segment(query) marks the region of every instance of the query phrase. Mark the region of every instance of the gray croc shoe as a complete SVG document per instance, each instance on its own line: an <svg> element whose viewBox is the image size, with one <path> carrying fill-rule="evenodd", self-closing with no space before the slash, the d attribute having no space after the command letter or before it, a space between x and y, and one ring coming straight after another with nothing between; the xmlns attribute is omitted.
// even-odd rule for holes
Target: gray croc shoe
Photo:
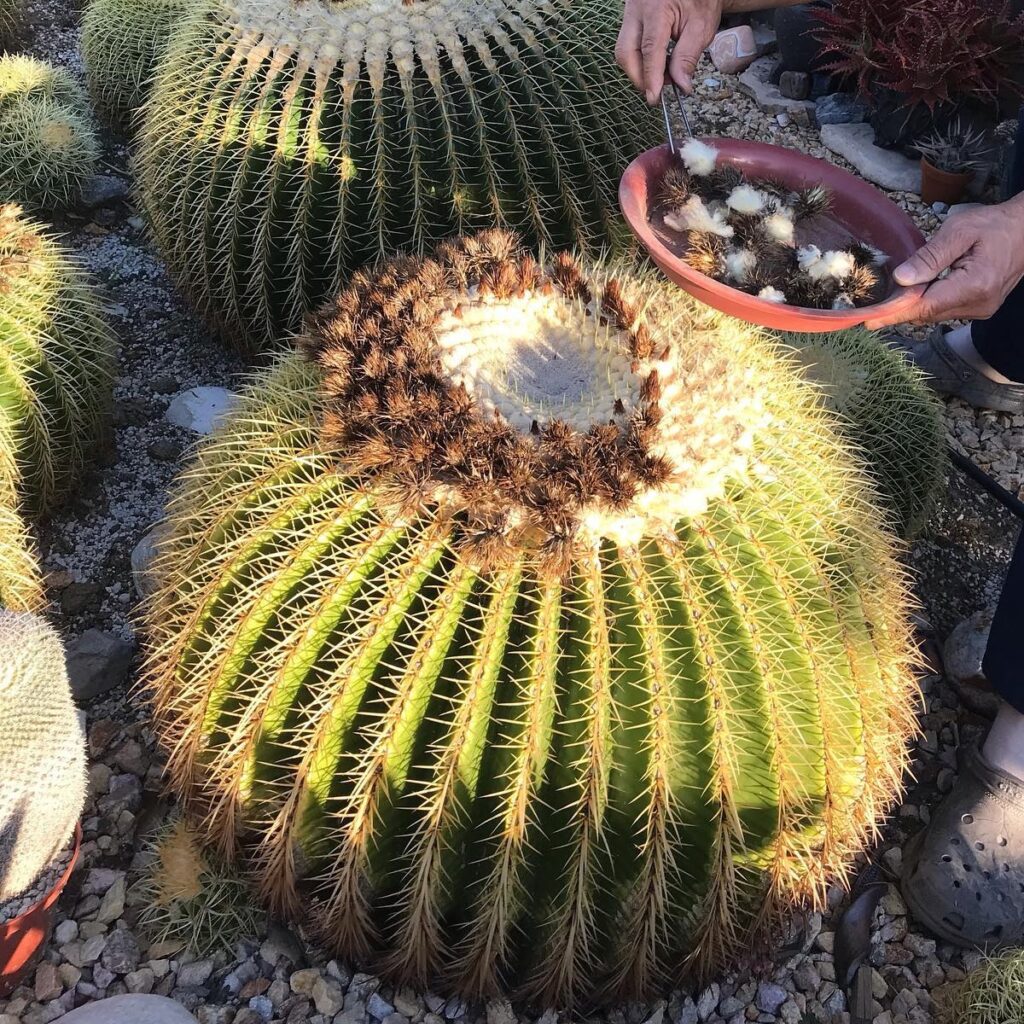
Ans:
<svg viewBox="0 0 1024 1024"><path fill-rule="evenodd" d="M887 342L894 348L902 349L907 355L927 376L929 385L940 394L959 397L974 407L1016 414L1024 413L1024 385L997 383L988 379L950 347L945 329L937 328L924 341L917 341L900 334L891 335Z"/></svg>
<svg viewBox="0 0 1024 1024"><path fill-rule="evenodd" d="M911 839L904 852L902 894L914 917L935 935L955 945L991 950L1003 946L1024 944L1024 783L988 763L977 749L968 749L962 754L960 776L954 788L936 810L929 825Z"/></svg>

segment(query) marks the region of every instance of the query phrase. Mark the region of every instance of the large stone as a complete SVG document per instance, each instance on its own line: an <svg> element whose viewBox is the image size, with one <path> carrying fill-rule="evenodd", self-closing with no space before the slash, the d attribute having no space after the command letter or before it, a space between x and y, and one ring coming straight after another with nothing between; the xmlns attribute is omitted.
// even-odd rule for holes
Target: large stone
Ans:
<svg viewBox="0 0 1024 1024"><path fill-rule="evenodd" d="M236 394L222 387L196 387L181 393L172 400L165 414L167 420L176 425L203 435L210 434L224 417L234 409L239 400Z"/></svg>
<svg viewBox="0 0 1024 1024"><path fill-rule="evenodd" d="M128 180L119 176L107 174L97 174L87 181L81 191L79 204L83 209L90 210L96 207L106 206L129 198L131 186Z"/></svg>
<svg viewBox="0 0 1024 1024"><path fill-rule="evenodd" d="M62 1024L196 1024L196 1018L175 1001L161 996L132 994L116 996L84 1005L60 1018Z"/></svg>
<svg viewBox="0 0 1024 1024"><path fill-rule="evenodd" d="M783 113L788 114L792 120L801 125L815 125L815 103L808 100L787 99L780 91L778 85L771 82L772 71L777 69L778 63L774 57L763 57L756 60L740 75L738 84L741 91L752 98L765 113L774 116Z"/></svg>
<svg viewBox="0 0 1024 1024"><path fill-rule="evenodd" d="M980 610L959 624L948 637L943 652L943 661L947 678L958 694L962 702L973 711L986 717L994 717L999 705L999 700L985 676L983 668L983 660L987 646L994 613L992 608Z"/></svg>
<svg viewBox="0 0 1024 1024"><path fill-rule="evenodd" d="M862 123L867 121L870 111L868 104L856 95L847 93L834 93L817 98L815 105L816 115L819 125Z"/></svg>
<svg viewBox="0 0 1024 1024"><path fill-rule="evenodd" d="M874 144L874 129L868 124L832 124L821 126L821 138L823 145L849 162L862 177L886 190L919 193L921 186L921 172L919 163L891 150L884 150Z"/></svg>
<svg viewBox="0 0 1024 1024"><path fill-rule="evenodd" d="M159 583L152 570L152 564L156 556L158 543L165 532L161 526L156 526L140 539L132 551L130 558L133 577L135 588L140 597L148 597L159 588Z"/></svg>
<svg viewBox="0 0 1024 1024"><path fill-rule="evenodd" d="M750 25L742 25L718 32L707 49L715 68L726 74L737 74L747 69L757 56L757 44Z"/></svg>
<svg viewBox="0 0 1024 1024"><path fill-rule="evenodd" d="M134 644L113 635L91 628L67 647L67 667L73 695L76 701L83 702L125 683L135 651Z"/></svg>
<svg viewBox="0 0 1024 1024"><path fill-rule="evenodd" d="M782 96L791 100L806 100L810 94L811 84L811 77L808 73L796 71L785 71L780 75L779 89Z"/></svg>

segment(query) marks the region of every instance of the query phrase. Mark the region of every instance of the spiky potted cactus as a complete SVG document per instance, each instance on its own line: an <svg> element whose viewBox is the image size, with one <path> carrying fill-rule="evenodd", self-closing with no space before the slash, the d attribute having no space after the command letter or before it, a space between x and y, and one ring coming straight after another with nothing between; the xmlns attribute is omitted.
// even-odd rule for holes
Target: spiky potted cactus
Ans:
<svg viewBox="0 0 1024 1024"><path fill-rule="evenodd" d="M0 610L0 849L0 997L10 991L31 965L31 957L45 941L51 908L70 873L78 849L74 837L86 793L84 736L71 695L61 641L51 627L34 615Z"/></svg>
<svg viewBox="0 0 1024 1024"><path fill-rule="evenodd" d="M443 244L430 259L401 258L356 275L349 289L309 321L304 340L315 366L287 356L254 383L235 417L204 446L177 486L155 572L163 586L148 605L148 676L171 781L212 847L245 863L271 910L312 922L324 943L411 983L438 980L469 997L504 989L554 1003L645 991L683 973L702 975L741 952L795 901L819 902L897 794L914 720L905 582L866 481L814 391L760 330L714 314L667 285L559 255L542 267L504 232Z"/></svg>
<svg viewBox="0 0 1024 1024"><path fill-rule="evenodd" d="M103 320L96 295L66 252L17 206L0 204L0 466L13 478L18 493L29 512L47 509L66 495L102 435L112 399L116 341Z"/></svg>
<svg viewBox="0 0 1024 1024"><path fill-rule="evenodd" d="M172 30L188 9L189 0L92 0L84 11L82 25L82 50L89 90L96 104L111 120L127 125L146 99L157 64L164 53Z"/></svg>
<svg viewBox="0 0 1024 1024"><path fill-rule="evenodd" d="M925 383L923 375L902 355L888 347L878 335L861 328L825 334L786 334L782 339L796 350L810 378L822 386L827 405L841 417L841 425L853 446L859 451L892 519L892 525L902 536L913 537L924 527L944 482L946 444L939 401Z"/></svg>
<svg viewBox="0 0 1024 1024"><path fill-rule="evenodd" d="M84 93L67 72L34 58L15 55L1 55L0 60L0 198L45 208L63 207L72 201L95 169L99 153L99 147Z"/></svg>
<svg viewBox="0 0 1024 1024"><path fill-rule="evenodd" d="M536 243L595 245L626 238L616 212L617 178L631 158L660 137L656 120L612 62L619 12L618 0L363 0L339 3L328 0L194 0L160 67L139 137L139 185L156 239L178 282L206 316L241 347L255 351L279 340L357 268L400 246L420 250L456 232L496 226L516 228Z"/></svg>

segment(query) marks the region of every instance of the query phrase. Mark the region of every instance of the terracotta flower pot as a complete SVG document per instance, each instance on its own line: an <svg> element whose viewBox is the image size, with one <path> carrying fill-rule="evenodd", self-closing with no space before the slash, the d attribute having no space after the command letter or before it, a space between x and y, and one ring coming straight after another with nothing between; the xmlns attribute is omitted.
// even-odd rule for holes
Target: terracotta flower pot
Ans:
<svg viewBox="0 0 1024 1024"><path fill-rule="evenodd" d="M933 165L924 157L921 161L922 177L922 201L928 205L938 202L951 206L962 199L972 178L972 172L953 173L944 171Z"/></svg>
<svg viewBox="0 0 1024 1024"><path fill-rule="evenodd" d="M822 310L772 303L708 277L691 268L682 257L686 241L665 226L660 215L652 211L652 198L675 158L666 145L644 152L629 165L619 185L619 203L628 225L666 276L700 301L737 318L766 327L804 333L845 329L871 320L903 316L923 294L924 286L898 287L887 274L877 303L852 309ZM854 175L829 163L783 147L742 140L713 138L702 140L718 148L718 162L732 164L752 179L775 178L794 190L820 184L833 191L833 212L814 228L813 240L823 248L841 248L854 238L871 244L887 254L889 269L899 265L925 243L922 235L908 215L879 190Z"/></svg>
<svg viewBox="0 0 1024 1024"><path fill-rule="evenodd" d="M72 856L61 877L48 894L28 910L0 927L0 998L6 997L30 972L49 935L52 924L53 908L71 876L79 857L82 835L80 826L76 826Z"/></svg>

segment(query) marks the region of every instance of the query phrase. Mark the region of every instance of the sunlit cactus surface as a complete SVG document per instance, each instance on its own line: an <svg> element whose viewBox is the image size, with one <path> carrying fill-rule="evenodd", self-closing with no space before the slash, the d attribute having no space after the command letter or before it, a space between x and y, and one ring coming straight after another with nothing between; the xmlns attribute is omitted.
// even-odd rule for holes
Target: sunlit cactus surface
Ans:
<svg viewBox="0 0 1024 1024"><path fill-rule="evenodd" d="M111 404L116 342L102 318L97 296L64 250L15 205L0 205L0 474L12 485L28 512L46 510L66 495L102 434Z"/></svg>
<svg viewBox="0 0 1024 1024"><path fill-rule="evenodd" d="M859 449L896 528L903 536L912 537L924 527L944 482L946 444L940 403L928 386L922 373L900 353L889 348L878 334L859 328L824 334L789 334L784 340L795 348L811 379L823 386L827 403L845 422L848 439Z"/></svg>
<svg viewBox="0 0 1024 1024"><path fill-rule="evenodd" d="M89 91L97 105L111 120L127 125L147 97L156 66L165 51L172 30L188 9L190 0L92 0L82 15L82 49Z"/></svg>
<svg viewBox="0 0 1024 1024"><path fill-rule="evenodd" d="M173 785L211 846L245 863L272 912L302 918L333 951L371 963L401 982L439 984L469 997L507 990L546 1005L648 992L683 975L702 976L745 951L795 902L816 902L868 840L898 790L914 716L905 584L863 479L814 391L761 331L701 308L676 289L560 254L541 267L504 232L444 244L431 259L400 258L363 274L309 322L303 340L313 363L286 356L254 381L240 410L203 448L177 485L156 573L163 585L148 607L148 675Z"/></svg>
<svg viewBox="0 0 1024 1024"><path fill-rule="evenodd" d="M536 242L595 246L623 239L615 198L620 174L636 154L661 140L661 126L615 65L612 53L621 9L617 0L291 0L193 0L159 70L140 136L140 186L156 239L178 282L213 323L243 348L257 349L280 339L359 267L397 248L423 248L452 233L496 226L514 227Z"/></svg>
<svg viewBox="0 0 1024 1024"><path fill-rule="evenodd" d="M0 58L0 201L15 201L46 209L59 208L70 204L95 170L99 153L99 146L84 93L68 72L31 57L3 54Z"/></svg>

